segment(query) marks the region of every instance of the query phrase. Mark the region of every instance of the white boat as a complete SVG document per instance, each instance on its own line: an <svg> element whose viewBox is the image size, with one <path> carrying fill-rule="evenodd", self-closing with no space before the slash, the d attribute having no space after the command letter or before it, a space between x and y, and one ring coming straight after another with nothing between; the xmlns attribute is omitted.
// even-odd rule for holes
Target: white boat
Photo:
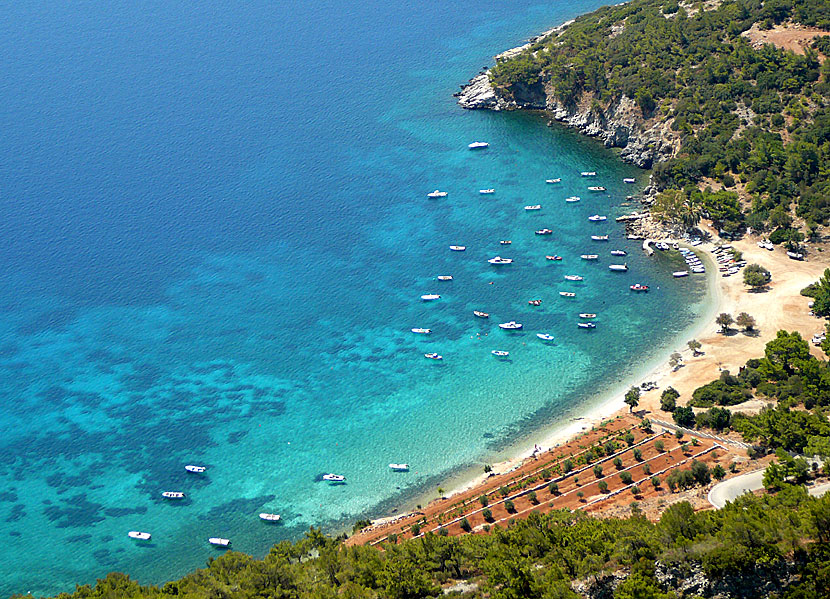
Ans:
<svg viewBox="0 0 830 599"><path fill-rule="evenodd" d="M550 261L561 261L562 257L558 255L546 255L545 258Z"/></svg>
<svg viewBox="0 0 830 599"><path fill-rule="evenodd" d="M559 183L561 182L561 178L556 178L552 179L547 179L546 182L548 184L552 184Z"/></svg>
<svg viewBox="0 0 830 599"><path fill-rule="evenodd" d="M418 334L429 334L431 333L431 329L427 328L413 328L412 327L411 332Z"/></svg>
<svg viewBox="0 0 830 599"><path fill-rule="evenodd" d="M523 325L514 321L509 321L509 322L498 324L499 328L506 330L518 330L522 329Z"/></svg>
<svg viewBox="0 0 830 599"><path fill-rule="evenodd" d="M580 312L579 317L585 319L592 319L597 317L597 313L581 313Z"/></svg>
<svg viewBox="0 0 830 599"><path fill-rule="evenodd" d="M489 318L489 313L487 313L482 311L474 310L473 312L474 316L481 318Z"/></svg>
<svg viewBox="0 0 830 599"><path fill-rule="evenodd" d="M596 176L597 173L593 171L584 171L579 174L583 177L591 177Z"/></svg>
<svg viewBox="0 0 830 599"><path fill-rule="evenodd" d="M496 357L508 357L510 352L506 351L498 350L494 350L490 353Z"/></svg>
<svg viewBox="0 0 830 599"><path fill-rule="evenodd" d="M509 240L500 240L499 244L500 243L502 245L511 245L513 241Z"/></svg>
<svg viewBox="0 0 830 599"><path fill-rule="evenodd" d="M167 499L184 499L186 495L182 492L172 492L168 491L166 492L162 492L162 497L166 498Z"/></svg>
<svg viewBox="0 0 830 599"><path fill-rule="evenodd" d="M432 192L431 192L426 195L430 198L442 198L447 196L449 192L443 192L437 189Z"/></svg>
<svg viewBox="0 0 830 599"><path fill-rule="evenodd" d="M624 178L623 181L624 183L631 184L636 183L636 179L634 178Z"/></svg>
<svg viewBox="0 0 830 599"><path fill-rule="evenodd" d="M628 270L627 264L611 264L610 266L609 264L609 269L613 271L617 271L624 272Z"/></svg>
<svg viewBox="0 0 830 599"><path fill-rule="evenodd" d="M537 211L541 210L542 206L539 204L535 205L528 205L523 208L527 211Z"/></svg>
<svg viewBox="0 0 830 599"><path fill-rule="evenodd" d="M451 281L453 280L453 276L449 275L439 275L438 277L437 275L437 280L442 281Z"/></svg>
<svg viewBox="0 0 830 599"><path fill-rule="evenodd" d="M567 280L572 281L583 281L584 277L577 275L566 275L563 277Z"/></svg>
<svg viewBox="0 0 830 599"><path fill-rule="evenodd" d="M647 292L649 289L649 287L638 283L638 284L631 285L630 288L632 291L643 292Z"/></svg>
<svg viewBox="0 0 830 599"><path fill-rule="evenodd" d="M394 471L408 471L409 469L409 464L403 463L391 463L387 466Z"/></svg>
<svg viewBox="0 0 830 599"><path fill-rule="evenodd" d="M590 322L581 322L576 325L580 328L593 329L597 327L596 323Z"/></svg>
<svg viewBox="0 0 830 599"><path fill-rule="evenodd" d="M481 149L486 148L490 145L489 144L488 142L483 142L477 141L479 142L475 142L468 144L468 148L471 149Z"/></svg>
<svg viewBox="0 0 830 599"><path fill-rule="evenodd" d="M611 255L618 256L623 256L627 255L627 252L623 250L612 250L611 253Z"/></svg>
<svg viewBox="0 0 830 599"><path fill-rule="evenodd" d="M207 470L205 466L190 465L186 465L184 469L188 472L195 473L203 473Z"/></svg>
<svg viewBox="0 0 830 599"><path fill-rule="evenodd" d="M598 255L594 254L584 254L579 257L584 260L596 260L598 259Z"/></svg>
<svg viewBox="0 0 830 599"><path fill-rule="evenodd" d="M452 246L449 246L451 251L464 251L466 250L466 246L454 245L450 245Z"/></svg>
<svg viewBox="0 0 830 599"><path fill-rule="evenodd" d="M528 301L528 304L537 307L541 305L542 301L541 299L533 299Z"/></svg>
<svg viewBox="0 0 830 599"><path fill-rule="evenodd" d="M216 537L212 537L207 540L212 545L220 547L226 547L230 546L231 542L229 539L222 538Z"/></svg>
<svg viewBox="0 0 830 599"><path fill-rule="evenodd" d="M513 259L503 258L499 256L496 256L488 260L488 263L495 265L512 264Z"/></svg>
<svg viewBox="0 0 830 599"><path fill-rule="evenodd" d="M491 188L489 189L480 189L479 192L481 194L493 194L495 191L496 190Z"/></svg>
<svg viewBox="0 0 830 599"><path fill-rule="evenodd" d="M438 294L426 294L421 296L421 300L426 301L433 301L441 298L439 297L442 297Z"/></svg>
<svg viewBox="0 0 830 599"><path fill-rule="evenodd" d="M554 232L550 229L544 228L546 229L536 230L535 233L537 235L550 235Z"/></svg>
<svg viewBox="0 0 830 599"><path fill-rule="evenodd" d="M601 186L591 186L587 188L587 190L593 192L601 192L606 191L606 188Z"/></svg>
<svg viewBox="0 0 830 599"><path fill-rule="evenodd" d="M331 473L322 475L322 480L329 482L345 482L345 476Z"/></svg>
<svg viewBox="0 0 830 599"><path fill-rule="evenodd" d="M605 235L593 235L592 234L591 239L597 241L608 241L609 237L607 234Z"/></svg>
<svg viewBox="0 0 830 599"><path fill-rule="evenodd" d="M607 220L607 216L596 214L593 215L588 217L588 220L594 222L600 222L605 221Z"/></svg>
<svg viewBox="0 0 830 599"><path fill-rule="evenodd" d="M575 297L576 295L577 294L573 292L561 291L559 293L560 296L567 297Z"/></svg>
<svg viewBox="0 0 830 599"><path fill-rule="evenodd" d="M571 203L578 202L582 199L578 196L572 196L567 198L566 197L565 202Z"/></svg>
<svg viewBox="0 0 830 599"><path fill-rule="evenodd" d="M789 251L787 251L786 254L788 258L795 260L801 260L804 258L804 254L799 252Z"/></svg>
<svg viewBox="0 0 830 599"><path fill-rule="evenodd" d="M151 540L151 533L136 531L129 531L127 534L130 538L138 540Z"/></svg>
<svg viewBox="0 0 830 599"><path fill-rule="evenodd" d="M689 275L689 271L676 271L672 273L672 277L678 278L685 277Z"/></svg>
<svg viewBox="0 0 830 599"><path fill-rule="evenodd" d="M536 336L540 339L544 341L550 341L555 340L553 336L547 333L537 333Z"/></svg>
<svg viewBox="0 0 830 599"><path fill-rule="evenodd" d="M269 522L276 522L281 520L281 516L279 514L267 513L260 513L259 516L260 519Z"/></svg>
<svg viewBox="0 0 830 599"><path fill-rule="evenodd" d="M433 360L442 360L443 356L437 353L433 352L429 353L425 353L423 357Z"/></svg>

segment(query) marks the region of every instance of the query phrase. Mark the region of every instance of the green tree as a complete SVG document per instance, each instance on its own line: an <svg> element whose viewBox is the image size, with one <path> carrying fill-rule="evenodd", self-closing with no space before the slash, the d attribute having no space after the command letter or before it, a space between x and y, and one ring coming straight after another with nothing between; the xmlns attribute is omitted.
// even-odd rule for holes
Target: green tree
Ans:
<svg viewBox="0 0 830 599"><path fill-rule="evenodd" d="M734 321L731 315L727 313L720 313L716 319L716 323L721 327L721 333L726 334L728 331L730 326Z"/></svg>
<svg viewBox="0 0 830 599"><path fill-rule="evenodd" d="M693 339L689 341L688 340L687 345L692 352L694 356L698 356L700 352L702 346L700 342L695 339Z"/></svg>
<svg viewBox="0 0 830 599"><path fill-rule="evenodd" d="M716 464L711 471L712 477L719 481L723 479L726 475L726 471L720 464Z"/></svg>
<svg viewBox="0 0 830 599"><path fill-rule="evenodd" d="M626 485L628 485L632 483L633 479L632 480L632 476L629 471L624 471L620 473L620 478L622 482Z"/></svg>
<svg viewBox="0 0 830 599"><path fill-rule="evenodd" d="M608 489L608 484L605 480L601 480L598 484L598 487L601 493L607 493Z"/></svg>
<svg viewBox="0 0 830 599"><path fill-rule="evenodd" d="M661 395L660 406L662 411L669 412L673 412L676 407L676 401L680 394L672 387L667 387Z"/></svg>
<svg viewBox="0 0 830 599"><path fill-rule="evenodd" d="M677 407L673 413L673 419L676 425L686 428L693 428L695 425L695 415L693 409L687 406L685 407Z"/></svg>
<svg viewBox="0 0 830 599"><path fill-rule="evenodd" d="M756 325L756 321L752 316L745 312L741 312L736 318L736 324L741 327L746 331L752 331Z"/></svg>
<svg viewBox="0 0 830 599"><path fill-rule="evenodd" d="M771 280L771 275L768 270L757 264L751 264L744 269L743 278L745 285L749 286L756 290L766 287Z"/></svg>
<svg viewBox="0 0 830 599"><path fill-rule="evenodd" d="M640 389L633 385L625 395L624 403L629 406L630 413L639 405L640 393Z"/></svg>

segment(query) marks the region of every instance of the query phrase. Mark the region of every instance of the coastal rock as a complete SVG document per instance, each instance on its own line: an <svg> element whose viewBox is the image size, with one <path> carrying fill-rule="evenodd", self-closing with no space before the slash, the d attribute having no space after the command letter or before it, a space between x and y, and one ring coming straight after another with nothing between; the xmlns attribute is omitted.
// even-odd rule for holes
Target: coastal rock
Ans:
<svg viewBox="0 0 830 599"><path fill-rule="evenodd" d="M457 96L459 105L466 109L489 109L500 110L495 92L490 83L489 77L487 71L472 79L462 90Z"/></svg>

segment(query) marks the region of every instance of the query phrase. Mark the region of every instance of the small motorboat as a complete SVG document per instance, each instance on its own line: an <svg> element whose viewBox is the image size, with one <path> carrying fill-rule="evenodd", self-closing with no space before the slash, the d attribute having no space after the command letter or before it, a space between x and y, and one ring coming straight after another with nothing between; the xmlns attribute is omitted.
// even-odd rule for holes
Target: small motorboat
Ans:
<svg viewBox="0 0 830 599"><path fill-rule="evenodd" d="M650 289L647 285L643 285L638 283L637 284L631 285L630 288L632 291L639 292L646 292Z"/></svg>
<svg viewBox="0 0 830 599"><path fill-rule="evenodd" d="M607 235L593 235L592 234L591 239L597 241L608 241L609 239L609 235L605 234Z"/></svg>
<svg viewBox="0 0 830 599"><path fill-rule="evenodd" d="M537 306L537 307L541 305L542 301L541 299L534 299L528 301L528 304L533 306Z"/></svg>
<svg viewBox="0 0 830 599"><path fill-rule="evenodd" d="M496 357L508 357L510 352L506 351L498 350L493 350L492 352L491 350L491 354Z"/></svg>
<svg viewBox="0 0 830 599"><path fill-rule="evenodd" d="M672 273L672 276L676 278L680 278L685 277L689 275L689 271L676 271Z"/></svg>
<svg viewBox="0 0 830 599"><path fill-rule="evenodd" d="M511 245L512 243L512 241L510 240L500 240L500 244L503 245Z"/></svg>
<svg viewBox="0 0 830 599"><path fill-rule="evenodd" d="M512 264L514 259L503 258L499 256L496 256L488 260L488 264L489 263L493 265L497 265Z"/></svg>
<svg viewBox="0 0 830 599"><path fill-rule="evenodd" d="M522 329L523 325L514 321L509 321L509 322L498 324L499 328L506 330L518 330Z"/></svg>
<svg viewBox="0 0 830 599"><path fill-rule="evenodd" d="M561 183L561 178L556 178L552 179L546 179L546 183L549 184Z"/></svg>
<svg viewBox="0 0 830 599"><path fill-rule="evenodd" d="M595 323L591 322L581 322L576 324L579 328L592 329L596 328L597 326Z"/></svg>
<svg viewBox="0 0 830 599"><path fill-rule="evenodd" d="M322 480L329 482L334 482L336 483L345 482L345 476L331 473L322 475Z"/></svg>
<svg viewBox="0 0 830 599"><path fill-rule="evenodd" d="M580 312L579 317L585 319L592 319L597 317L597 313L581 313Z"/></svg>
<svg viewBox="0 0 830 599"><path fill-rule="evenodd" d="M127 534L129 538L137 540L144 541L150 540L152 536L151 533L144 532L138 531L129 531Z"/></svg>
<svg viewBox="0 0 830 599"><path fill-rule="evenodd" d="M572 203L578 202L582 199L578 196L572 196L565 199L565 202Z"/></svg>
<svg viewBox="0 0 830 599"><path fill-rule="evenodd" d="M524 210L529 211L536 211L541 210L542 206L539 204L535 205L528 205L524 207Z"/></svg>
<svg viewBox="0 0 830 599"><path fill-rule="evenodd" d="M420 295L421 300L426 301L433 301L441 298L442 297L438 294L425 294L421 296Z"/></svg>
<svg viewBox="0 0 830 599"><path fill-rule="evenodd" d="M628 184L632 184L636 183L636 179L634 178L625 178L624 177L623 182Z"/></svg>
<svg viewBox="0 0 830 599"><path fill-rule="evenodd" d="M206 471L206 467L204 466L192 465L186 465L184 469L188 472L194 473L198 473L200 474L205 472Z"/></svg>
<svg viewBox="0 0 830 599"><path fill-rule="evenodd" d="M439 275L438 277L437 275L437 280L442 281L451 281L453 280L453 276L449 275Z"/></svg>
<svg viewBox="0 0 830 599"><path fill-rule="evenodd" d="M561 291L559 293L560 296L567 297L575 297L576 295L577 294L573 292Z"/></svg>
<svg viewBox="0 0 830 599"><path fill-rule="evenodd" d="M427 197L433 199L446 197L448 194L448 192L444 192L437 189L427 194Z"/></svg>
<svg viewBox="0 0 830 599"><path fill-rule="evenodd" d="M551 335L547 333L537 333L536 336L540 339L544 341L553 341L554 337Z"/></svg>
<svg viewBox="0 0 830 599"><path fill-rule="evenodd" d="M548 260L555 261L561 261L562 259L562 257L558 255L547 255L544 257Z"/></svg>
<svg viewBox="0 0 830 599"><path fill-rule="evenodd" d="M474 316L481 318L489 318L489 313L488 313L481 311L474 310L473 312Z"/></svg>
<svg viewBox="0 0 830 599"><path fill-rule="evenodd" d="M577 275L566 275L563 277L567 280L572 281L583 281L584 277Z"/></svg>
<svg viewBox="0 0 830 599"><path fill-rule="evenodd" d="M612 250L611 253L611 255L618 256L623 256L627 255L627 252L623 250Z"/></svg>
<svg viewBox="0 0 830 599"><path fill-rule="evenodd" d="M230 546L231 542L229 539L222 538L216 537L212 537L207 540L211 545L219 547L226 547Z"/></svg>
<svg viewBox="0 0 830 599"><path fill-rule="evenodd" d="M609 270L621 272L624 272L628 270L627 264L610 264L609 266Z"/></svg>
<svg viewBox="0 0 830 599"><path fill-rule="evenodd" d="M431 333L431 329L427 328L413 328L412 327L411 332L418 334L429 334Z"/></svg>
<svg viewBox="0 0 830 599"><path fill-rule="evenodd" d="M607 220L607 216L596 214L593 215L588 217L588 220L594 222L600 222L605 221Z"/></svg>
<svg viewBox="0 0 830 599"><path fill-rule="evenodd" d="M468 144L468 148L472 150L477 149L483 149L489 147L489 142L484 142L479 141Z"/></svg>
<svg viewBox="0 0 830 599"><path fill-rule="evenodd" d="M479 193L483 195L488 194L493 194L495 191L496 190L491 188L489 189L481 189L480 188Z"/></svg>
<svg viewBox="0 0 830 599"><path fill-rule="evenodd" d="M599 256L595 254L584 254L579 257L584 260L597 260Z"/></svg>
<svg viewBox="0 0 830 599"><path fill-rule="evenodd" d="M597 175L597 173L593 171L584 171L579 174L583 177L592 177Z"/></svg>
<svg viewBox="0 0 830 599"><path fill-rule="evenodd" d="M424 356L425 358L433 360L442 360L443 356L437 353L433 352L429 353L425 353ZM323 478L326 480L329 480L327 479Z"/></svg>
<svg viewBox="0 0 830 599"><path fill-rule="evenodd" d="M161 496L167 499L184 499L186 495L182 492L172 492L168 491L166 492L162 492Z"/></svg>
<svg viewBox="0 0 830 599"><path fill-rule="evenodd" d="M452 245L450 246L449 246L451 251L464 251L466 250L466 246L456 245Z"/></svg>
<svg viewBox="0 0 830 599"><path fill-rule="evenodd" d="M602 186L591 186L587 188L587 190L593 192L601 192L606 191L606 188Z"/></svg>
<svg viewBox="0 0 830 599"><path fill-rule="evenodd" d="M388 465L391 470L400 472L409 470L409 464L403 463L391 463Z"/></svg>
<svg viewBox="0 0 830 599"><path fill-rule="evenodd" d="M277 522L281 520L281 516L279 514L267 513L260 513L259 518L264 521L271 522Z"/></svg>
<svg viewBox="0 0 830 599"><path fill-rule="evenodd" d="M546 229L536 230L535 233L537 235L550 235L554 232L550 229L544 228Z"/></svg>

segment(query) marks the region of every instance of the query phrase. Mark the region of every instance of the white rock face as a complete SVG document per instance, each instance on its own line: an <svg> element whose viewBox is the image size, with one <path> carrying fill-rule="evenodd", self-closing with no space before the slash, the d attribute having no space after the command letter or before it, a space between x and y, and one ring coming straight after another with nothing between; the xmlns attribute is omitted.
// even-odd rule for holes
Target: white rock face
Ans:
<svg viewBox="0 0 830 599"><path fill-rule="evenodd" d="M471 80L458 95L458 104L466 109L488 109L499 110L498 102L487 73L482 73Z"/></svg>

